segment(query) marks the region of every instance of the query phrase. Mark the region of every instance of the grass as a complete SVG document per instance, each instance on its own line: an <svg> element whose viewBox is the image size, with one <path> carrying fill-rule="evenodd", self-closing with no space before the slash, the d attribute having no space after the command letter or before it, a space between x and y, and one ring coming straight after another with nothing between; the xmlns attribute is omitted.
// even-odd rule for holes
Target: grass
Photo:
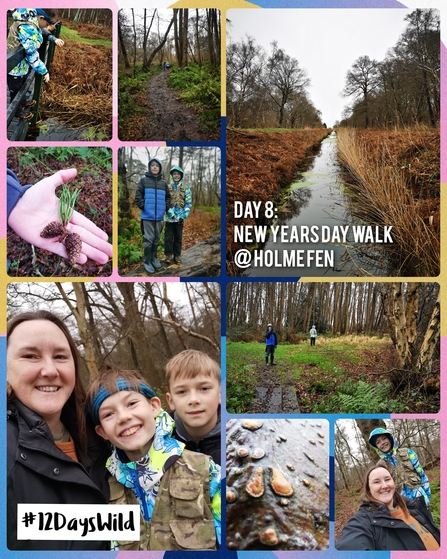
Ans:
<svg viewBox="0 0 447 559"><path fill-rule="evenodd" d="M227 384L226 388L227 396L227 410L231 413L244 413L255 396L255 388L257 384L254 374L255 365L259 360L264 358L261 344L257 343L233 343L229 342L227 345Z"/></svg>
<svg viewBox="0 0 447 559"><path fill-rule="evenodd" d="M395 131L358 131L350 129L341 129L337 130L339 160L345 172L345 183L351 198L353 215L369 225L392 226L393 245L382 245L389 257L398 266L400 275L409 276L437 276L439 272L440 244L439 231L439 132L422 128L414 128Z"/></svg>
<svg viewBox="0 0 447 559"><path fill-rule="evenodd" d="M112 40L96 39L83 37L77 30L73 29L63 26L61 29L60 38L65 41L69 41L80 42L84 44L95 45L101 45L112 48Z"/></svg>
<svg viewBox="0 0 447 559"><path fill-rule="evenodd" d="M280 343L275 353L275 360L278 364L269 380L280 386L293 385L297 393L301 413L403 413L423 407L424 410L435 411L439 410L439 403L436 397L414 391L406 390L396 393L386 374L394 365L394 355L391 342L388 337L361 336L357 335L335 336L326 335L318 337L316 346L310 347L308 342L296 344ZM262 383L263 373L265 345L256 341L243 342L227 341L227 408L230 413L246 413L255 395L255 388Z"/></svg>

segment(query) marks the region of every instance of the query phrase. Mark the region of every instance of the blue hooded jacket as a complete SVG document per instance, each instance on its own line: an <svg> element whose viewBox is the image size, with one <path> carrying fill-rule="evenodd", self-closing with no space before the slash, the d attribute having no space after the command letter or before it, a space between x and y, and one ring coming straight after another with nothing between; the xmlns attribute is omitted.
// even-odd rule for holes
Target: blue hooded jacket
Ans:
<svg viewBox="0 0 447 559"><path fill-rule="evenodd" d="M402 460L402 453L406 453L403 458L408 458L415 472L420 479L420 486L415 488L408 487L404 482L402 489L401 494L410 499L414 499L423 496L427 506L429 505L431 494L430 483L419 461L417 454L410 448L399 448L398 444L390 432L383 428L375 428L370 434L369 439L369 443L375 450L379 457L383 460L391 464L396 468ZM391 443L391 449L387 452L383 452L377 448L376 443L377 438L382 435L387 436Z"/></svg>
<svg viewBox="0 0 447 559"><path fill-rule="evenodd" d="M148 170L138 183L135 199L135 203L141 210L141 220L162 221L164 217L165 212L169 209L171 200L168 185L162 177L162 166L159 160L152 158L148 164ZM153 174L150 168L152 162L156 162L159 166L160 170L157 176Z"/></svg>

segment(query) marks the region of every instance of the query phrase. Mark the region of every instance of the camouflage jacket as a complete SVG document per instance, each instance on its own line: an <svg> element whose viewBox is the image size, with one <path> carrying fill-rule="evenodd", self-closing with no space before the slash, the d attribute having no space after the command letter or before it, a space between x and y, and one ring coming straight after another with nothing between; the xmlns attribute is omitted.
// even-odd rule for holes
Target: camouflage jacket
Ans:
<svg viewBox="0 0 447 559"><path fill-rule="evenodd" d="M139 542L123 541L118 542L120 550L209 550L216 549L216 538L213 515L211 507L209 480L209 458L205 455L185 450L179 458L166 472L162 477L151 520L146 522L141 514L140 525L140 531L141 537ZM113 476L109 479L111 504L137 504L138 502L134 492L119 482Z"/></svg>

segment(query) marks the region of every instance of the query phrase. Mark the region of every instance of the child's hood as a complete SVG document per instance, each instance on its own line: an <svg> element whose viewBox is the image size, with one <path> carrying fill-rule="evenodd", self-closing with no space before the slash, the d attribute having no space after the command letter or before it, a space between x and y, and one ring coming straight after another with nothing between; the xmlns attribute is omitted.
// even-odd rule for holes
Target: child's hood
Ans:
<svg viewBox="0 0 447 559"><path fill-rule="evenodd" d="M387 430L383 428L375 428L370 434L368 443L374 448L378 455L382 458L386 457L387 455L394 454L397 450L398 446L397 442L391 433ZM376 445L376 439L381 435L386 435L391 439L392 445L391 449L386 453L379 450Z"/></svg>
<svg viewBox="0 0 447 559"><path fill-rule="evenodd" d="M14 21L19 21L25 23L30 23L38 27L38 16L36 10L33 8L16 8L12 15Z"/></svg>
<svg viewBox="0 0 447 559"><path fill-rule="evenodd" d="M149 160L148 165L148 171L146 172L146 176L154 178L158 178L158 179L162 177L162 167L161 163L158 159L154 158L153 158ZM150 166L152 162L156 162L159 165L160 169L158 175L154 175L151 171Z"/></svg>
<svg viewBox="0 0 447 559"><path fill-rule="evenodd" d="M175 166L171 168L170 172L170 176L173 181L174 181L173 177L172 176L173 172L176 171L180 173L181 174L180 183L183 179L184 175L183 169L182 168L178 166Z"/></svg>

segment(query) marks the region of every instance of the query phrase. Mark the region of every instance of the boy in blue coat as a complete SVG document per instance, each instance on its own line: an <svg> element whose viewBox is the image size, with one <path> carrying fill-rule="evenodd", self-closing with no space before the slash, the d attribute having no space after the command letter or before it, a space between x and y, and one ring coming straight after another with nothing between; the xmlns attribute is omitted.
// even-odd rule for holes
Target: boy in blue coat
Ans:
<svg viewBox="0 0 447 559"><path fill-rule="evenodd" d="M266 366L269 366L268 360L270 355L270 365L272 366L277 364L274 361L274 352L277 346L277 337L275 332L274 332L272 324L268 324L265 335L266 343L266 353L265 351Z"/></svg>
<svg viewBox="0 0 447 559"><path fill-rule="evenodd" d="M162 267L157 258L157 250L163 225L164 214L171 207L171 199L168 186L162 175L162 166L159 160L152 158L148 164L148 170L138 183L135 199L135 203L141 209L141 226L144 242L144 266L146 271L151 274Z"/></svg>

